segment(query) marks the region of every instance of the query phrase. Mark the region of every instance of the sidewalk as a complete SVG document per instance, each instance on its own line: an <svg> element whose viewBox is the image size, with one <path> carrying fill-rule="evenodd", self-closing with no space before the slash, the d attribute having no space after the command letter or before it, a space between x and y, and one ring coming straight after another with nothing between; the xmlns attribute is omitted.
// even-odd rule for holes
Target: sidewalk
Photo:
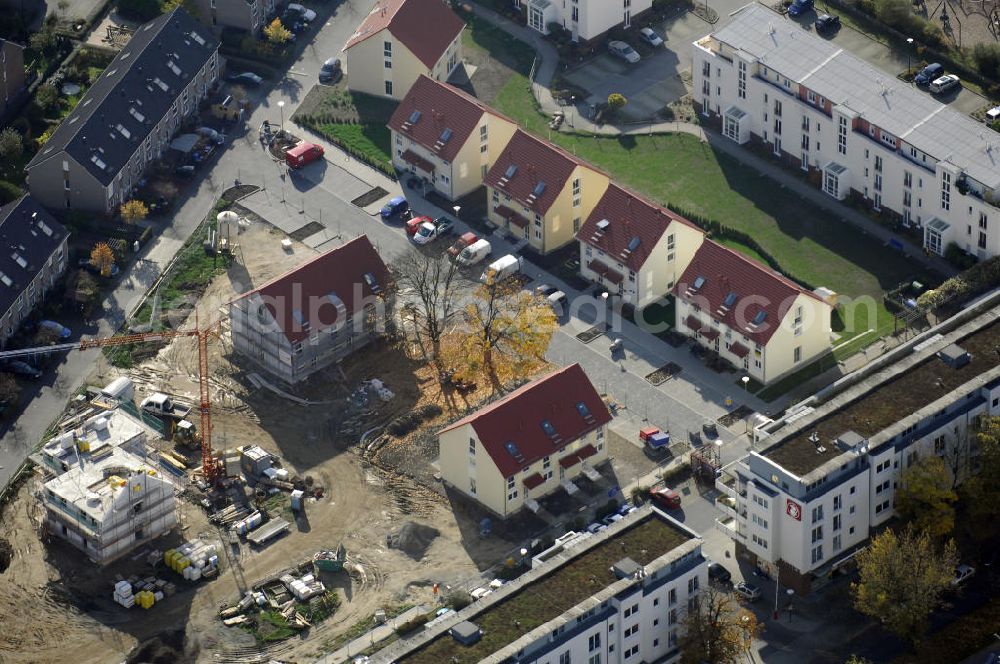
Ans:
<svg viewBox="0 0 1000 664"><path fill-rule="evenodd" d="M316 664L339 664L350 661L352 657L376 645L390 637L394 632L397 625L403 624L419 615L423 615L429 612L432 608L425 605L420 605L414 607L378 626L329 655L316 660Z"/></svg>
<svg viewBox="0 0 1000 664"><path fill-rule="evenodd" d="M941 257L927 255L920 249L869 218L866 214L842 204L771 161L760 157L730 140L714 132L706 132L701 126L680 122L666 122L641 125L624 130L612 125L597 125L590 120L583 111L585 104L580 104L574 114L574 127L562 126L558 131L595 134L606 136L687 133L709 143L714 150L721 151L734 158L741 164L767 176L779 185L792 191L812 204L857 227L865 234L875 236L886 248L892 239L903 240L907 257L918 262L926 268L951 277L959 271ZM550 115L564 108L553 98L550 88L558 63L558 54L554 46L536 31L513 22L474 2L469 4L477 16L532 46L539 57L531 89L543 113Z"/></svg>

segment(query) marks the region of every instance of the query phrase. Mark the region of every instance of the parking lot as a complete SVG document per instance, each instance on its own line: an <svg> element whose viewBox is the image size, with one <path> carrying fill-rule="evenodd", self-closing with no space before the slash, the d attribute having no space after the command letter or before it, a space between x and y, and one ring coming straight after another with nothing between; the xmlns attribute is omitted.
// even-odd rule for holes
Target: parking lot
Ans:
<svg viewBox="0 0 1000 664"><path fill-rule="evenodd" d="M647 121L655 118L658 111L687 94L692 60L691 50L693 42L725 24L729 14L746 4L740 0L723 0L710 6L720 14L719 22L712 26L691 12L678 13L654 28L664 39L664 45L654 52L647 50L641 61L632 65L606 51L563 75L568 81L588 91L590 95L579 104L579 113L589 113L589 106L605 102L608 95L615 92L623 94L629 101L622 114L630 121ZM907 54L894 51L847 25L822 37L895 76L907 68ZM960 112L971 113L987 104L987 100L971 90L963 88L956 93L942 96L940 100ZM814 32L813 21L827 10L818 4L816 12L811 10L796 18L775 19L794 21L809 32ZM910 65L916 65L918 56L914 53ZM638 38L629 40L633 47L638 46Z"/></svg>

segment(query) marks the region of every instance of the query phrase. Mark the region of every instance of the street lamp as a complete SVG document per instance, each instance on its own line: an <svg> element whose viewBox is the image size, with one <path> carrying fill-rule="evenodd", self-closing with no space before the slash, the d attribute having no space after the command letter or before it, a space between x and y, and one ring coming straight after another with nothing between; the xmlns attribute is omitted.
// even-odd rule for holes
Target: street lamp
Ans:
<svg viewBox="0 0 1000 664"><path fill-rule="evenodd" d="M453 209L455 216L456 220L460 219L459 218L459 214L461 207L462 206L456 205L451 209Z"/></svg>
<svg viewBox="0 0 1000 664"><path fill-rule="evenodd" d="M576 97L572 95L570 97L570 106L569 110L570 114L569 121L569 126L574 128L573 117L573 112L575 107L575 103Z"/></svg>
<svg viewBox="0 0 1000 664"><path fill-rule="evenodd" d="M908 77L910 73L911 61L911 50L914 39L911 37L906 39L907 47L907 67L906 74Z"/></svg>
<svg viewBox="0 0 1000 664"><path fill-rule="evenodd" d="M278 105L280 113L281 122L280 123L280 128L283 132L283 111L285 104L284 100L279 100L277 105Z"/></svg>
<svg viewBox="0 0 1000 664"><path fill-rule="evenodd" d="M745 376L741 377L741 381L743 384L745 390L748 394L748 385L750 378L749 376L743 375Z"/></svg>

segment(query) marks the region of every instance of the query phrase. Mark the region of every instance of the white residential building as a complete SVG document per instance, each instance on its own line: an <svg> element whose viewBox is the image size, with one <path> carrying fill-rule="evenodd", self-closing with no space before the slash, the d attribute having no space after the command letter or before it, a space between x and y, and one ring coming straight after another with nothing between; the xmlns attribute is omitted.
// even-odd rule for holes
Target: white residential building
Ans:
<svg viewBox="0 0 1000 664"><path fill-rule="evenodd" d="M865 62L839 46L802 30L796 23L759 4L751 4L736 12L725 26L693 44L693 99L700 110L720 123L723 134L741 145L751 141L765 146L785 164L813 173L825 193L841 201L853 192L874 209L894 214L905 225L922 229L925 249L942 255L951 242L979 259L1000 254L1000 134L945 106L930 95Z"/></svg>
<svg viewBox="0 0 1000 664"><path fill-rule="evenodd" d="M615 0L519 0L526 8L527 26L548 35L550 23L558 23L571 33L574 41L591 41L599 39L608 31L618 26L630 28L634 20L652 7L652 0L625 0L620 2Z"/></svg>
<svg viewBox="0 0 1000 664"><path fill-rule="evenodd" d="M978 469L978 451L970 431L981 415L1000 415L1000 358L995 351L1000 343L1000 313L994 300L992 310L982 307L921 336L892 361L886 360L847 378L843 387L821 405L792 411L780 420L757 430L750 455L726 467L716 486L724 495L715 503L724 514L716 524L736 541L737 556L747 558L771 575L780 573L780 582L804 594L823 582L866 543L871 534L894 515L894 495L903 472L922 458L937 454L959 482Z"/></svg>
<svg viewBox="0 0 1000 664"><path fill-rule="evenodd" d="M651 662L670 664L679 660L678 640L684 613L694 608L700 590L708 585L707 562L701 551L702 541L697 534L655 508L645 507L598 535L569 533L532 560L532 569L513 583L505 585L415 637L401 641L373 655L372 664L440 664L452 661L488 663L535 664L583 663L624 664ZM501 639L503 645L497 646L499 631L511 637ZM490 634L489 644L479 638L482 633ZM579 579L591 579L591 583L580 583Z"/></svg>
<svg viewBox="0 0 1000 664"><path fill-rule="evenodd" d="M173 484L156 469L139 457L116 447L111 447L103 454L82 458L67 471L45 483L42 498L45 511L45 525L48 532L69 542L98 564L106 564L171 530L177 522Z"/></svg>
<svg viewBox="0 0 1000 664"><path fill-rule="evenodd" d="M149 438L150 431L141 423L120 408L92 416L76 427L54 437L40 449L32 458L50 474L60 475L83 462L106 454L110 449L118 448L138 456L144 456L147 452L145 445Z"/></svg>

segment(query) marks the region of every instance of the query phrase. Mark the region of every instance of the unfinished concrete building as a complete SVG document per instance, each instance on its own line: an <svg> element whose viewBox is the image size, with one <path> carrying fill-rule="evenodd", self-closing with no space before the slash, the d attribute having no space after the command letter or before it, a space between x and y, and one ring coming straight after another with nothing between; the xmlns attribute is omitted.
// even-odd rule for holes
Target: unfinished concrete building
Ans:
<svg viewBox="0 0 1000 664"><path fill-rule="evenodd" d="M76 426L53 438L32 456L32 460L46 471L47 475L60 475L84 462L99 458L112 448L119 448L140 457L146 456L145 445L152 433L143 424L123 410L119 408L88 417Z"/></svg>

